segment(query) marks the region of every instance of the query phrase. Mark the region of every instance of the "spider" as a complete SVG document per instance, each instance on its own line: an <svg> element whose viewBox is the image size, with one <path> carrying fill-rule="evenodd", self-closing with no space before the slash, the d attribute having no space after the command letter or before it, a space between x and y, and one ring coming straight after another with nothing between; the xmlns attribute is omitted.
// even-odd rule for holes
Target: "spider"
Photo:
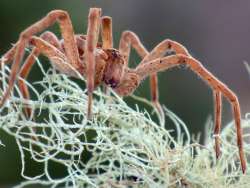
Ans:
<svg viewBox="0 0 250 188"><path fill-rule="evenodd" d="M18 74L25 79L28 75L34 62L36 57L42 54L48 57L55 68L61 72L69 76L76 77L80 74L85 76L88 94L88 103L87 116L91 119L92 111L92 100L93 90L98 86L103 84L107 87L111 87L118 95L123 96L131 94L146 77L150 76L151 96L153 103L160 113L164 115L159 101L157 72L166 70L181 65L187 66L211 86L213 90L215 109L215 130L214 128L216 158L221 155L219 135L221 128L222 102L222 95L228 99L231 104L236 126L237 136L237 141L242 171L245 173L246 169L246 163L243 148L243 142L241 126L241 118L240 107L237 96L231 90L204 67L199 61L195 59L188 53L187 49L177 42L167 39L160 43L150 52L143 46L136 34L130 31L124 31L121 36L118 50L113 48L112 25L112 21L111 17L105 16L101 17L101 8L90 8L88 19L88 27L86 35L80 34L74 34L72 23L68 13L62 10L54 10L50 12L43 18L26 29L20 34L19 39L13 47L3 55L2 62L7 63L13 61L9 80L9 84L0 101L0 107L4 105L10 94L14 86ZM128 67L130 51L132 46L140 56L142 60L136 68L132 69ZM46 31L39 36L34 36L58 21L62 36L60 41L52 32ZM18 84L24 98L29 98L29 92L25 83L19 78ZM26 46L34 47L22 66L21 65ZM24 109L27 116L31 115L31 111L28 107ZM98 42L99 32L101 33L102 43ZM170 51L175 52L167 55L164 54Z"/></svg>

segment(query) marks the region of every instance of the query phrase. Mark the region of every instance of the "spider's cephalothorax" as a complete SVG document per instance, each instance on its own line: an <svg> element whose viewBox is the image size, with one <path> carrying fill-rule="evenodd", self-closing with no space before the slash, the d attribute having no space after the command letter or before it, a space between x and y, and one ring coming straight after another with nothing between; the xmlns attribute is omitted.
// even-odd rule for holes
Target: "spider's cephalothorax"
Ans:
<svg viewBox="0 0 250 188"><path fill-rule="evenodd" d="M4 104L13 88L18 74L24 79L27 77L35 61L35 57L43 54L48 57L58 70L65 74L69 75L76 76L73 70L85 76L87 81L88 101L87 116L91 120L92 108L92 96L94 88L102 83L113 88L116 93L122 96L131 94L143 79L150 76L150 81L152 101L161 116L164 117L163 112L158 100L158 87L157 72L166 70L176 66L185 65L195 72L205 81L210 85L213 90L215 109L215 130L214 128L216 157L220 156L220 142L219 135L221 127L222 99L222 94L230 102L234 116L237 134L237 141L242 170L244 173L246 169L246 163L244 155L241 125L241 116L240 107L237 96L224 84L211 73L197 60L192 57L184 46L174 41L166 39L160 43L149 53L143 45L136 34L130 31L125 31L122 33L118 50L113 49L112 26L111 18L106 16L101 17L101 9L97 8L91 8L89 14L87 35L81 34L75 35L69 15L66 11L58 10L51 11L48 15L29 27L21 33L18 42L2 57L1 62L6 63L13 61L9 80L9 84L0 102L0 107ZM128 68L129 56L131 47L133 47L142 59L139 65L134 69ZM34 36L55 23L59 23L63 39L62 42L51 32L44 32L40 37ZM29 98L29 94L28 87L22 79L18 79L18 83L24 98ZM19 68L27 45L31 45L34 47L19 72ZM31 116L31 109L26 106L25 111L27 116ZM102 43L98 42L99 31L101 31Z"/></svg>
<svg viewBox="0 0 250 188"><path fill-rule="evenodd" d="M104 50L108 57L106 60L106 65L104 73L103 80L107 86L109 86L112 88L116 88L120 83L122 79L124 74L125 62L124 58L122 56L118 50L114 49L107 49L105 50Z"/></svg>

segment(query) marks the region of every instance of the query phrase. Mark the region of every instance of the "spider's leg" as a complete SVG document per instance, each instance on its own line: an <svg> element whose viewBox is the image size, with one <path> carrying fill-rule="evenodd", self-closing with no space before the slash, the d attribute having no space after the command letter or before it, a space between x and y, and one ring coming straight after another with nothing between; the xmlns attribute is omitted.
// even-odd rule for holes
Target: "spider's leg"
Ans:
<svg viewBox="0 0 250 188"><path fill-rule="evenodd" d="M29 41L30 37L42 31L52 25L57 21L59 23L64 41L65 41L65 52L67 57L67 61L74 67L78 67L80 66L80 62L77 47L75 42L74 33L70 18L67 12L60 10L55 10L50 12L47 16L43 18L39 21L29 27L20 34L17 44L15 52L14 61L12 65L11 70L8 87L2 97L0 102L0 106L2 106L5 102L14 86L14 84L16 80L17 75L19 71L20 64L22 61L25 50L25 48Z"/></svg>
<svg viewBox="0 0 250 188"><path fill-rule="evenodd" d="M92 115L92 102L94 86L95 65L95 58L94 51L97 45L99 32L100 25L100 21L101 9L97 8L91 8L89 13L88 20L88 25L86 43L86 55L85 53L86 61L86 67L87 69L86 74L87 80L88 100L88 106L87 113L88 119L91 119Z"/></svg>
<svg viewBox="0 0 250 188"><path fill-rule="evenodd" d="M130 54L130 50L131 46L133 47L142 59L144 59L147 57L157 58L153 55L151 51L150 54L145 47L143 45L138 36L134 33L130 31L124 31L122 34L120 41L119 48L119 50L123 56L125 60L126 66L128 66L129 58ZM150 74L150 79L151 97L152 101L157 110L162 118L164 118L164 114L160 104L159 102L158 85L158 81L157 74L155 73L151 75Z"/></svg>
<svg viewBox="0 0 250 188"><path fill-rule="evenodd" d="M176 54L181 54L185 55L190 56L186 48L178 43L169 39L166 39L157 45L149 54L144 57L140 64L151 61L157 58L160 58L166 55L167 52L170 52ZM164 113L161 106L159 102L159 95L158 82L157 73L154 73L150 75L150 80L151 96L153 104L154 104L160 113L162 117L164 117Z"/></svg>
<svg viewBox="0 0 250 188"><path fill-rule="evenodd" d="M36 61L35 58L39 56L40 52L36 47L34 48L33 48L31 52L25 61L25 62L21 68L20 72L20 76L23 79L19 79L18 78L18 82L19 88L24 99L30 99L30 96L28 88L24 80L21 80L24 79L26 79L35 61ZM32 113L32 109L28 107L26 107L25 109L24 107L25 114L27 118L31 118L30 117Z"/></svg>
<svg viewBox="0 0 250 188"><path fill-rule="evenodd" d="M58 49L63 52L63 49L61 44L59 40L55 34L49 31L46 31L40 35L40 38L49 43Z"/></svg>
<svg viewBox="0 0 250 188"><path fill-rule="evenodd" d="M12 48L5 53L0 59L0 63L4 63L7 64L11 62L14 58L17 46L18 43L14 44Z"/></svg>
<svg viewBox="0 0 250 188"><path fill-rule="evenodd" d="M102 46L103 49L108 49L113 48L113 43L112 26L112 18L107 16L103 16L101 19L101 24L102 22L101 29Z"/></svg>
<svg viewBox="0 0 250 188"><path fill-rule="evenodd" d="M108 49L113 48L113 41L112 24L112 18L108 16L103 16L101 19L101 32L102 44L102 48L104 49ZM109 94L107 86L104 83L103 87L104 89L104 93Z"/></svg>
<svg viewBox="0 0 250 188"><path fill-rule="evenodd" d="M20 70L20 77L23 79L18 79L18 84L23 97L26 99L29 99L30 97L29 91L27 86L24 81L28 76L34 63L35 63L36 59L40 54L41 52L39 48L35 47L34 47L29 55L22 66ZM42 38L40 39L42 39L49 43L58 49L61 49L60 43L56 36L51 32L48 32L48 31L39 36ZM30 117L31 115L31 109L28 107L27 106L24 110L27 117Z"/></svg>
<svg viewBox="0 0 250 188"><path fill-rule="evenodd" d="M237 96L224 84L220 81L211 73L197 60L189 56L183 55L178 54L178 55L167 56L167 57L156 59L139 65L135 70L136 74L139 76L140 80L152 74L157 72L166 70L179 65L185 65L189 66L191 70L198 74L201 78L209 84L214 91L219 91L227 98L231 105L235 121L236 130L237 136L237 142L239 150L239 154L242 170L244 174L246 169L246 164L243 147L243 142L241 124L241 115L239 102ZM217 116L221 116L221 114L217 112ZM222 117L216 117L216 119L220 119ZM217 100L217 105L219 104Z"/></svg>
<svg viewBox="0 0 250 188"><path fill-rule="evenodd" d="M125 60L125 64L128 66L130 52L131 46L133 47L142 59L147 55L148 55L148 52L141 42L138 36L134 33L130 31L124 31L122 34L119 45L119 50L122 55L123 56Z"/></svg>
<svg viewBox="0 0 250 188"><path fill-rule="evenodd" d="M176 42L169 39L165 39L167 40L164 40L160 43L142 60L140 64L144 64L145 63L153 60L157 58L160 58L168 54L165 53L170 52L176 54L182 54L187 56L191 56L190 55L187 50L184 46ZM172 55L174 54L169 54Z"/></svg>
<svg viewBox="0 0 250 188"><path fill-rule="evenodd" d="M214 134L215 140L215 146L216 158L218 159L221 153L220 148L220 143L219 136L221 129L221 125L222 103L222 99L221 92L217 90L214 90L214 97L215 113L214 112L215 120Z"/></svg>

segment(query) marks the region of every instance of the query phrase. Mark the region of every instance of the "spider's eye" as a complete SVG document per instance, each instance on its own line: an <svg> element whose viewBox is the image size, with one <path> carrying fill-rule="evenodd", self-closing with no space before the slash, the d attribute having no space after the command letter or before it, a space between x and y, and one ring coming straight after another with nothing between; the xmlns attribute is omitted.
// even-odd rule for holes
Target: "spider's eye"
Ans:
<svg viewBox="0 0 250 188"><path fill-rule="evenodd" d="M113 58L117 58L118 56L116 52L117 51L112 51L111 53L113 57Z"/></svg>
<svg viewBox="0 0 250 188"><path fill-rule="evenodd" d="M176 52L174 50L170 49L166 51L165 56L176 55Z"/></svg>
<svg viewBox="0 0 250 188"><path fill-rule="evenodd" d="M104 80L106 81L104 82L112 88L115 88L118 84L118 82L113 78L112 78L108 80Z"/></svg>

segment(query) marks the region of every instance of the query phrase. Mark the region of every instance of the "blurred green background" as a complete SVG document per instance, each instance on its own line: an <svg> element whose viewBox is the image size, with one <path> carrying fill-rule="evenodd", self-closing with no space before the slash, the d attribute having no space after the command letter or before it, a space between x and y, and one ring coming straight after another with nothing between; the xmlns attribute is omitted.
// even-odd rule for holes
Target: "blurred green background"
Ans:
<svg viewBox="0 0 250 188"><path fill-rule="evenodd" d="M249 109L250 99L249 101L250 88L249 76L243 64L243 60L250 61L250 24L248 19L250 18L250 1L235 1L231 0L215 1L199 1L191 0L187 1L177 0L173 1L161 0L157 1L151 0L128 0L124 1L120 0L105 0L101 1L87 0L42 0L38 1L28 0L23 1L13 0L0 0L0 55L4 54L18 38L19 33L27 27L44 16L50 11L54 9L63 9L68 11L71 17L76 33L85 33L87 26L87 18L89 7L101 7L103 11L103 15L107 15L113 17L113 26L115 45L117 48L121 33L125 30L131 30L138 34L141 40L148 50L150 50L161 41L167 38L175 40L186 46L192 55L199 60L213 73L233 90L239 97L243 116ZM204 130L204 125L209 115L213 115L213 105L212 92L208 86L196 75L187 69L174 68L175 69L159 74L160 92L160 102L178 115L187 125L193 134ZM0 130L0 139L7 147L0 146L0 187L6 185L11 185L21 181L20 172L20 157L14 139L9 137ZM143 96L150 99L149 84L148 79L135 92L136 95ZM229 104L224 101L223 114L223 125L232 120L230 108ZM132 68L139 63L140 59L134 53L130 59ZM31 162L27 174L34 174L38 171L35 165ZM39 79L39 76L34 69L28 79L32 81ZM60 36L58 25L48 28ZM60 170L55 168L56 175L60 175Z"/></svg>

